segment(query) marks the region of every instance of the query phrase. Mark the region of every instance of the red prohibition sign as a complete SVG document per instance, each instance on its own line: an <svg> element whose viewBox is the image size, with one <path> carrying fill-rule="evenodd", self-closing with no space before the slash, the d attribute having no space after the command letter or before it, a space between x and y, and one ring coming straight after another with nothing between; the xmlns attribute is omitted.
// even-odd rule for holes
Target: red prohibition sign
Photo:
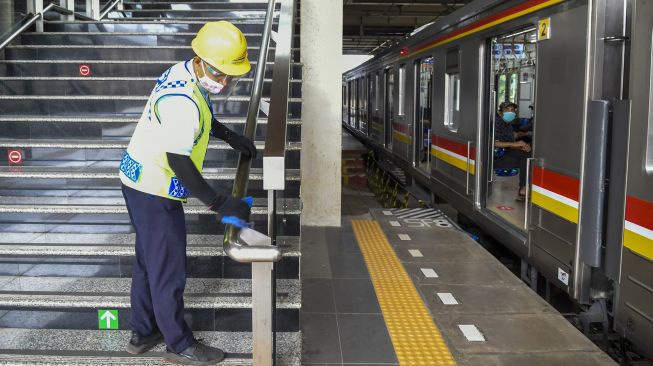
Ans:
<svg viewBox="0 0 653 366"><path fill-rule="evenodd" d="M9 164L13 165L17 165L22 163L23 159L22 151L18 150L8 150L8 160Z"/></svg>
<svg viewBox="0 0 653 366"><path fill-rule="evenodd" d="M86 64L81 64L79 67L79 72L80 76L86 77L90 75L90 66Z"/></svg>

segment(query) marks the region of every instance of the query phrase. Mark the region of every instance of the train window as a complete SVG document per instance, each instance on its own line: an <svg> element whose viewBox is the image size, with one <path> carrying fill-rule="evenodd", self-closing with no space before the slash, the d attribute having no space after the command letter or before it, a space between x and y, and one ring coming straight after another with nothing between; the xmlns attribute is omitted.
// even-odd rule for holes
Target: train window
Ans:
<svg viewBox="0 0 653 366"><path fill-rule="evenodd" d="M504 102L506 101L507 79L506 73L501 75L499 75L497 85L497 105L499 105Z"/></svg>
<svg viewBox="0 0 653 366"><path fill-rule="evenodd" d="M405 116L405 110L404 106L405 102L406 76L405 78L406 68L405 64L399 67L399 78L398 76L399 81L398 102L398 116Z"/></svg>
<svg viewBox="0 0 653 366"><path fill-rule="evenodd" d="M386 89L385 90L385 110L384 108L385 116L385 140L387 149L392 149L392 145L394 122L394 112L395 114L394 105L395 81L395 74L394 70L390 69L386 69L385 72Z"/></svg>
<svg viewBox="0 0 653 366"><path fill-rule="evenodd" d="M349 124L350 126L355 127L356 115L356 96L357 92L356 87L356 80L353 80L349 82Z"/></svg>
<svg viewBox="0 0 653 366"><path fill-rule="evenodd" d="M445 108L444 124L450 131L455 132L458 130L458 122L460 107L460 70L459 63L460 55L459 48L456 47L447 51L446 58L445 91L445 99L446 103Z"/></svg>
<svg viewBox="0 0 653 366"><path fill-rule="evenodd" d="M416 151L416 165L426 171L430 171L431 147L431 124L432 102L433 68L434 57L429 57L416 62L416 72L417 98L416 124L417 128Z"/></svg>
<svg viewBox="0 0 653 366"><path fill-rule="evenodd" d="M342 97L343 107L347 105L347 90L345 85L343 85L342 88Z"/></svg>
<svg viewBox="0 0 653 366"><path fill-rule="evenodd" d="M509 100L509 101L515 103L517 102L517 93L519 82L519 78L517 73L512 73L510 76Z"/></svg>
<svg viewBox="0 0 653 366"><path fill-rule="evenodd" d="M373 88L374 92L374 107L375 111L379 110L380 103L379 98L380 93L378 92L379 88L379 75L378 71L375 75L374 86Z"/></svg>
<svg viewBox="0 0 653 366"><path fill-rule="evenodd" d="M366 131L367 121L368 99L368 94L367 96L368 89L369 77L364 77L360 79L359 92L359 129L362 131Z"/></svg>

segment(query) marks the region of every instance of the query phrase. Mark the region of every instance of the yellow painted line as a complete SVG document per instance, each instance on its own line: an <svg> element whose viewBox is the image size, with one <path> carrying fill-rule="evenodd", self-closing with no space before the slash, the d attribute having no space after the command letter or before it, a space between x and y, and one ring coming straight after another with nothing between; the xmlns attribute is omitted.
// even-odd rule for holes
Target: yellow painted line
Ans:
<svg viewBox="0 0 653 366"><path fill-rule="evenodd" d="M432 148L432 155L441 160L462 170L467 172L467 163L466 161L450 155L442 151ZM470 164L469 169L471 175L475 174L475 164Z"/></svg>
<svg viewBox="0 0 653 366"><path fill-rule="evenodd" d="M532 191L532 203L554 214L574 223L578 223L578 210L575 208L556 200L536 191Z"/></svg>
<svg viewBox="0 0 653 366"><path fill-rule="evenodd" d="M374 130L381 131L383 130L383 125L379 123L373 122L372 123L372 127Z"/></svg>
<svg viewBox="0 0 653 366"><path fill-rule="evenodd" d="M405 144L412 145L412 137L397 131L393 131L393 138L396 140L401 142Z"/></svg>
<svg viewBox="0 0 653 366"><path fill-rule="evenodd" d="M457 364L423 301L388 241L378 223L372 220L352 220L353 229L367 265L392 343L400 365L448 366Z"/></svg>
<svg viewBox="0 0 653 366"><path fill-rule="evenodd" d="M625 228L624 233L624 246L634 252L648 259L653 261L653 240L629 230Z"/></svg>

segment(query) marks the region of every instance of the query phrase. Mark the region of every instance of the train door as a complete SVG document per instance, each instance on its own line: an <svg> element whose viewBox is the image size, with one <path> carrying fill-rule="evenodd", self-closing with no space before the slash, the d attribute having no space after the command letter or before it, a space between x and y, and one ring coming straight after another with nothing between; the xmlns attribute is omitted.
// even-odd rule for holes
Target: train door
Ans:
<svg viewBox="0 0 653 366"><path fill-rule="evenodd" d="M346 81L343 81L342 88L342 122L348 124L348 90L347 85L348 85Z"/></svg>
<svg viewBox="0 0 653 366"><path fill-rule="evenodd" d="M487 153L490 161L487 177L485 208L501 218L517 229L525 232L526 206L526 192L527 162L531 157L531 149L533 145L534 105L534 84L536 69L537 49L536 44L537 34L535 26L529 26L522 29L503 35L492 38L491 42L490 71L490 129Z"/></svg>
<svg viewBox="0 0 653 366"><path fill-rule="evenodd" d="M415 166L430 175L431 169L431 153L432 107L433 69L434 57L428 57L415 61L415 108L415 136L414 140Z"/></svg>
<svg viewBox="0 0 653 366"><path fill-rule="evenodd" d="M632 24L630 66L630 87L629 93L631 101L629 139L624 224L617 312L615 319L615 326L618 331L632 341L650 357L653 357L653 89L653 48L653 2L646 0L635 0L632 5Z"/></svg>
<svg viewBox="0 0 653 366"><path fill-rule="evenodd" d="M384 72L384 82L385 86L384 91L385 100L384 107L384 140L385 146L388 150L392 150L393 140L393 126L395 122L395 105L394 101L395 89L395 72L394 68L387 68Z"/></svg>
<svg viewBox="0 0 653 366"><path fill-rule="evenodd" d="M382 88L382 80L379 71L376 71L373 75L371 83L370 102L372 103L371 114L370 134L373 140L380 144L383 144L383 121Z"/></svg>

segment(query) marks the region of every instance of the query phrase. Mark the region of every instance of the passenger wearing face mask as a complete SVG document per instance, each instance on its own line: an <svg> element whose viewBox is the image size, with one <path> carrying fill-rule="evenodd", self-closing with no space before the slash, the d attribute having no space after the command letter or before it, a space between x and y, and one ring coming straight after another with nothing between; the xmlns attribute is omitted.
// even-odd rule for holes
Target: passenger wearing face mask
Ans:
<svg viewBox="0 0 653 366"><path fill-rule="evenodd" d="M495 148L501 148L505 149L505 153L501 158L494 157L494 168L513 168L517 167L519 170L519 188L517 200L522 202L525 197L526 171L526 164L527 160L531 155L531 145L521 140L516 140L517 134L512 127L512 123L517 117L517 104L510 102L504 102L499 106L498 117L495 124Z"/></svg>
<svg viewBox="0 0 653 366"><path fill-rule="evenodd" d="M186 227L182 204L192 194L220 216L232 216L244 221L249 221L250 207L245 201L232 197L229 191L215 191L201 175L210 135L223 140L247 158L255 158L256 149L252 141L229 129L214 118L209 94L225 94L236 82L238 77L249 72L251 67L247 55L247 43L241 31L227 21L206 23L197 34L191 45L196 55L193 59L173 65L159 77L151 94L120 164L120 176L123 194L136 235L135 258L132 273L130 326L132 330L132 336L125 350L133 354L142 354L164 340L167 346L166 358L173 362L195 365L208 365L220 362L225 356L221 350L198 342L184 320L183 296L186 279Z"/></svg>

